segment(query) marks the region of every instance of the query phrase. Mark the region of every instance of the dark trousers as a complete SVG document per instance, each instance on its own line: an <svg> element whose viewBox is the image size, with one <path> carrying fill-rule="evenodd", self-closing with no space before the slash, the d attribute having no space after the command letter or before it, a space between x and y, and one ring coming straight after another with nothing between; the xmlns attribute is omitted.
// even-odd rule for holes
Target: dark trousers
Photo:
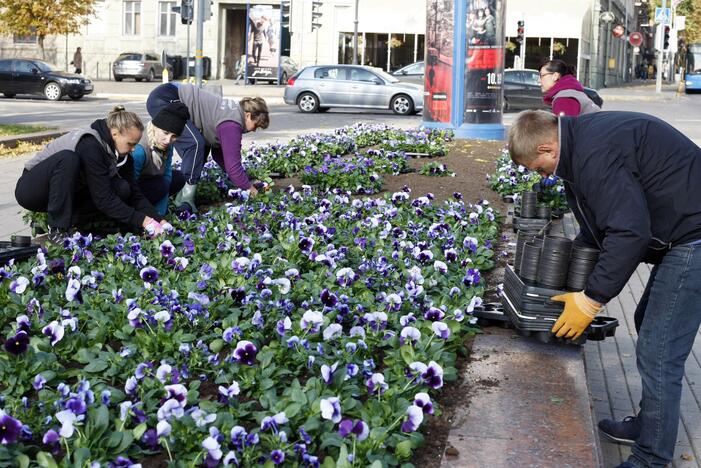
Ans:
<svg viewBox="0 0 701 468"><path fill-rule="evenodd" d="M162 175L151 177L141 177L138 181L139 187L144 196L155 206L162 199L167 196L172 196L176 194L182 189L186 182L185 176L181 171L173 170L170 185Z"/></svg>
<svg viewBox="0 0 701 468"><path fill-rule="evenodd" d="M209 152L202 134L192 121L188 120L182 134L177 139L173 145L182 160L181 169L186 179L186 183L195 184L199 181L206 158ZM154 89L148 96L146 106L150 116L153 117L164 107L170 103L180 101L177 86L171 83L165 83Z"/></svg>
<svg viewBox="0 0 701 468"><path fill-rule="evenodd" d="M50 227L67 229L71 226L75 196L80 187L80 160L78 155L72 151L65 150L51 156L38 164L29 171L25 170L18 180L15 191L16 201L25 209L38 212L48 212L48 223Z"/></svg>

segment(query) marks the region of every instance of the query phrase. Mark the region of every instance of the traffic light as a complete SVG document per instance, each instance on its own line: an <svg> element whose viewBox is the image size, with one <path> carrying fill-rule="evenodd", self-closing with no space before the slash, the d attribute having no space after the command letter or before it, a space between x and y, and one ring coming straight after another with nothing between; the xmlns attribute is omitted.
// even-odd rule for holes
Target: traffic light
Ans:
<svg viewBox="0 0 701 468"><path fill-rule="evenodd" d="M320 17L322 16L322 12L320 10L323 4L323 1L312 1L312 31L314 31L321 28Z"/></svg>
<svg viewBox="0 0 701 468"><path fill-rule="evenodd" d="M204 0L204 13L203 17L205 21L210 20L213 15L213 7L214 1L212 0Z"/></svg>
<svg viewBox="0 0 701 468"><path fill-rule="evenodd" d="M520 44L522 43L524 39L525 27L525 21L521 20L519 20L517 24L517 36L516 41Z"/></svg>
<svg viewBox="0 0 701 468"><path fill-rule="evenodd" d="M181 0L181 7L174 7L172 9L179 8L179 12L181 16L181 23L188 25L192 23L193 19L193 9L192 0Z"/></svg>
<svg viewBox="0 0 701 468"><path fill-rule="evenodd" d="M281 27L286 29L290 29L291 17L291 0L281 0Z"/></svg>
<svg viewBox="0 0 701 468"><path fill-rule="evenodd" d="M670 26L664 26L663 39L663 45L662 49L664 50L668 50L670 45Z"/></svg>

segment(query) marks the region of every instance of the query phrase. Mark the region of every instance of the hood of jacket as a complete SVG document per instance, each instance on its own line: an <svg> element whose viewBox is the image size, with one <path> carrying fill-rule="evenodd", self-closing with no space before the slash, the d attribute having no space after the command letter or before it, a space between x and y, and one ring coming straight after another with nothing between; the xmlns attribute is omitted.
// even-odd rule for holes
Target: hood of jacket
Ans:
<svg viewBox="0 0 701 468"><path fill-rule="evenodd" d="M551 89L546 92L543 97L544 103L550 106L551 105L556 94L561 91L566 90L571 90L582 91L585 89L578 80L572 75L565 75L560 78L554 85Z"/></svg>
<svg viewBox="0 0 701 468"><path fill-rule="evenodd" d="M103 141L108 144L114 154L116 150L115 147L115 143L112 137L111 132L109 128L106 123L106 119L98 119L93 122L90 127L98 132Z"/></svg>

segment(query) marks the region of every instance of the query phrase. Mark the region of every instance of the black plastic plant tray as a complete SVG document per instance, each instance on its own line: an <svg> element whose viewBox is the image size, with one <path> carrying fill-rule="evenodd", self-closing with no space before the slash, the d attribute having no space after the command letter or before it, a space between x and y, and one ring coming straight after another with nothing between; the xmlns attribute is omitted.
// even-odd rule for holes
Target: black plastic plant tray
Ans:
<svg viewBox="0 0 701 468"><path fill-rule="evenodd" d="M489 321L508 323L510 323L509 318L505 315L504 310L502 304L485 304L492 307L487 307L483 306L475 307L473 314L475 317ZM498 307L494 306L498 305Z"/></svg>
<svg viewBox="0 0 701 468"><path fill-rule="evenodd" d="M566 293L566 291L530 285L525 284L522 279L518 276L510 265L506 265L505 270L505 275L504 284L509 283L513 291L520 295L527 296L534 299L538 299L549 300L552 296Z"/></svg>
<svg viewBox="0 0 701 468"><path fill-rule="evenodd" d="M13 258L17 261L26 259L36 255L37 250L40 246L35 244L20 247L11 245L11 242L5 241L0 241L0 265L3 265Z"/></svg>
<svg viewBox="0 0 701 468"><path fill-rule="evenodd" d="M514 215L512 222L514 232L516 232L520 229L536 228L540 229L546 226L550 221L546 219L534 218L522 218Z"/></svg>
<svg viewBox="0 0 701 468"><path fill-rule="evenodd" d="M604 316L597 316L589 327L587 339L594 341L601 341L608 337L615 337L615 331L619 324L618 320L612 317Z"/></svg>

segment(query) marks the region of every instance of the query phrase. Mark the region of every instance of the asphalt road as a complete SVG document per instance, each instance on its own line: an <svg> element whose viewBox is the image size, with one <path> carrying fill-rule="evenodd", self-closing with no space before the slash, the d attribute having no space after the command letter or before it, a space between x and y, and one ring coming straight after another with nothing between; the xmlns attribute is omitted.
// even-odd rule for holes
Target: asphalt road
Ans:
<svg viewBox="0 0 701 468"><path fill-rule="evenodd" d="M95 119L105 116L114 105L123 104L147 120L144 95L140 94L131 97L127 95L111 97L87 96L81 101L64 100L57 102L50 102L40 98L9 99L0 97L0 123L35 124L69 129L88 124ZM276 104L271 106L271 124L269 128L245 136L244 144L252 141L265 142L278 140L284 141L296 135L318 130L330 130L357 122L384 123L402 127L414 127L421 124L421 115L407 116L398 116L389 111L373 111L342 109L334 109L322 114L302 114L294 106ZM672 92L664 94L661 99L653 93L645 91L628 92L622 90L608 89L601 93L605 100L604 110L624 110L648 113L662 118L701 145L701 94L681 95L677 100ZM516 114L511 112L504 115L504 123L509 126ZM146 94L149 90L130 87L129 91ZM255 88L247 87L246 91L255 93Z"/></svg>
<svg viewBox="0 0 701 468"><path fill-rule="evenodd" d="M121 104L140 115L145 120L149 119L143 97L129 98L110 98L86 96L80 101L62 100L54 103L40 98L19 98L9 99L0 97L0 123L39 125L69 129L89 124L94 120L105 116L116 104ZM244 135L244 145L248 142L286 141L295 136L319 130L330 130L357 122L372 123L383 123L405 128L419 126L421 122L421 115L405 116L398 116L387 110L370 111L347 109L334 109L322 114L304 114L298 111L297 107L283 104L269 105L271 122L268 129L256 131L254 135L248 134Z"/></svg>

